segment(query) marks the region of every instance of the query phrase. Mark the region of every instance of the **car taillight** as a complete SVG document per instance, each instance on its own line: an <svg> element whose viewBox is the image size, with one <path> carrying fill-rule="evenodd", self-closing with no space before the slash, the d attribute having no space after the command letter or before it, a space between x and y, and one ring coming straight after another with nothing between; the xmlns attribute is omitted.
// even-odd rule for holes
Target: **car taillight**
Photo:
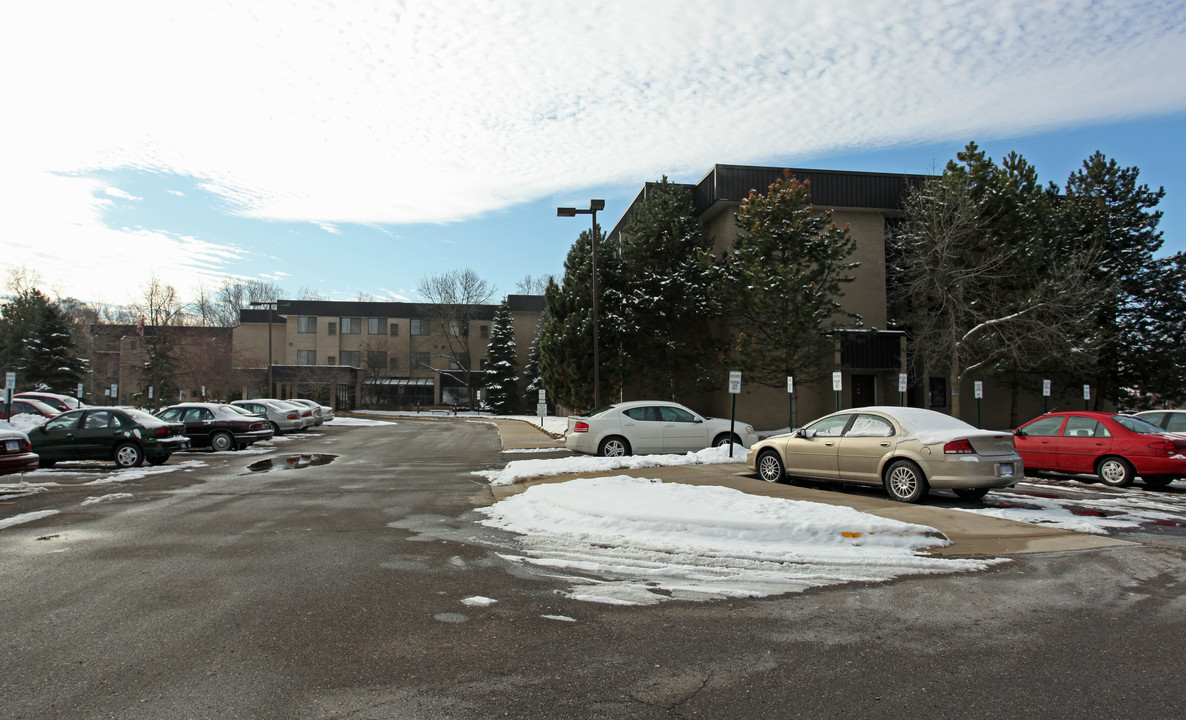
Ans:
<svg viewBox="0 0 1186 720"><path fill-rule="evenodd" d="M158 437L166 437L172 435L172 429L168 427L160 427L155 430L154 434Z"/></svg>
<svg viewBox="0 0 1186 720"><path fill-rule="evenodd" d="M968 439L964 439L949 442L944 445L944 454L975 454L975 450Z"/></svg>
<svg viewBox="0 0 1186 720"><path fill-rule="evenodd" d="M297 414L293 413L289 413L286 418L292 420L297 419Z"/></svg>
<svg viewBox="0 0 1186 720"><path fill-rule="evenodd" d="M1186 452L1186 443L1177 442L1170 440L1164 440L1151 443L1147 446L1151 449L1162 451L1169 454Z"/></svg>
<svg viewBox="0 0 1186 720"><path fill-rule="evenodd" d="M577 422L574 426L574 432L579 433L583 433L588 432L589 428L588 424L584 422Z"/></svg>
<svg viewBox="0 0 1186 720"><path fill-rule="evenodd" d="M252 423L250 426L250 430L262 430L264 427L263 423Z"/></svg>

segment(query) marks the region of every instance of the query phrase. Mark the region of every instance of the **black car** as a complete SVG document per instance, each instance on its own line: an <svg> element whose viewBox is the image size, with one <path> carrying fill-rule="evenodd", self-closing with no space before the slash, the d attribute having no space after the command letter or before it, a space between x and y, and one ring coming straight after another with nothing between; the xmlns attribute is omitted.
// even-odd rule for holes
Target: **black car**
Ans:
<svg viewBox="0 0 1186 720"><path fill-rule="evenodd" d="M121 468L139 467L145 460L154 465L162 464L176 451L188 448L189 441L184 432L185 426L180 423L168 423L138 409L109 407L89 407L64 413L27 432L34 451L39 455L41 467L52 467L56 462L71 460L112 460Z"/></svg>
<svg viewBox="0 0 1186 720"><path fill-rule="evenodd" d="M210 447L216 451L238 450L243 449L258 441L269 440L273 437L273 431L266 420L235 406L216 403L183 403L166 408L156 413L157 417L167 422L182 423L193 447Z"/></svg>

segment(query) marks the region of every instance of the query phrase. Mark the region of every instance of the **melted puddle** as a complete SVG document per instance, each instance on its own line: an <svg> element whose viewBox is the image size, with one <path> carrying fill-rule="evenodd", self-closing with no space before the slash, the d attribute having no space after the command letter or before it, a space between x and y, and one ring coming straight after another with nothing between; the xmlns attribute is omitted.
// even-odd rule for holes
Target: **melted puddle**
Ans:
<svg viewBox="0 0 1186 720"><path fill-rule="evenodd" d="M247 466L247 470L251 472L265 472L273 470L286 470L297 469L328 464L338 456L330 454L297 454L278 458L274 458L258 461Z"/></svg>

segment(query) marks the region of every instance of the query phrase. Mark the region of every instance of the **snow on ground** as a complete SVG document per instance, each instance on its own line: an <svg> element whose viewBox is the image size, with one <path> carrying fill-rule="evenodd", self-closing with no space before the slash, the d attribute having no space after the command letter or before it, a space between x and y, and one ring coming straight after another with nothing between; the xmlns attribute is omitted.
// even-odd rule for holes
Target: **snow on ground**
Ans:
<svg viewBox="0 0 1186 720"><path fill-rule="evenodd" d="M1180 525L1186 515L1186 495L1150 491L1139 485L1127 488L1105 488L1083 486L1073 481L1056 482L1031 481L1018 484L1015 488L992 491L982 501L983 507L953 507L958 510L1038 525L1051 526L1075 532L1105 534L1115 530L1134 530L1145 526L1163 524ZM1051 489L1058 490L1058 495L1052 494Z"/></svg>
<svg viewBox="0 0 1186 720"><path fill-rule="evenodd" d="M389 425L395 424L387 421L375 420L364 418L338 416L329 423L322 426L323 428L327 428L331 425L335 427L365 427ZM378 414L367 411L367 414Z"/></svg>
<svg viewBox="0 0 1186 720"><path fill-rule="evenodd" d="M9 518L0 519L0 529L2 529L38 520L47 517L58 514L59 510L44 510L17 515Z"/></svg>
<svg viewBox="0 0 1186 720"><path fill-rule="evenodd" d="M613 458L585 455L547 459L514 460L501 470L475 471L475 475L484 476L491 485L509 485L522 478L585 472L602 472L619 469L639 469L655 467L739 463L745 460L747 450L739 445L734 445L732 458L728 446L708 448L695 453L659 455L635 455Z"/></svg>
<svg viewBox="0 0 1186 720"><path fill-rule="evenodd" d="M479 522L519 534L519 552L499 553L503 558L563 577L572 584L566 595L575 599L614 604L647 605L670 599L699 600L774 595L839 583L884 581L903 575L981 570L999 561L950 559L924 556L918 552L950 543L934 529L870 515L846 507L752 495L724 487L693 486L625 476L613 476L539 485L478 511L485 518Z"/></svg>

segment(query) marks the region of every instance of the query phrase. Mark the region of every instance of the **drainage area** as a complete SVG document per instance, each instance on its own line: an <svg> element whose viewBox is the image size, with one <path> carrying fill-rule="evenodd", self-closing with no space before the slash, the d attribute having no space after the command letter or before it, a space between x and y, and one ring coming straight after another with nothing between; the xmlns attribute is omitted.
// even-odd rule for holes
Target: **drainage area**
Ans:
<svg viewBox="0 0 1186 720"><path fill-rule="evenodd" d="M331 454L298 454L258 461L247 466L247 470L251 472L265 472L273 470L290 470L322 465L332 462L338 456Z"/></svg>

